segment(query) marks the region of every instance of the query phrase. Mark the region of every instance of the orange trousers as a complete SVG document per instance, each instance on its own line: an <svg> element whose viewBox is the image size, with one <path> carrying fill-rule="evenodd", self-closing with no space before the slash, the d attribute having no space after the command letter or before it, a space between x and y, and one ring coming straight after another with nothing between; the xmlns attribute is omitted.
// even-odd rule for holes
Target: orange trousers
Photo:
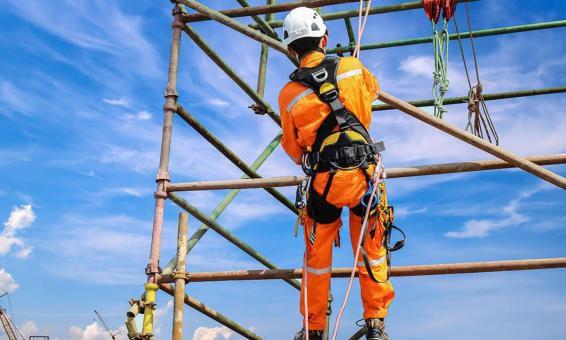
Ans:
<svg viewBox="0 0 566 340"><path fill-rule="evenodd" d="M304 221L306 252L306 265L307 285L301 285L300 304L300 312L305 317L304 304L304 289L307 288L308 300L308 316L309 330L325 330L332 265L332 249L342 223L340 218L333 222L326 224L317 223L314 234L314 243L311 243L314 221L306 215ZM394 291L390 282L382 283L374 282L369 276L360 253L357 263L362 302L364 310L363 319L386 317L388 308L394 297ZM352 208L359 204L361 198L367 189L366 177L358 170L350 171L337 171L327 196L327 201L339 208L346 207ZM374 237L367 235L364 246L369 258L372 272L379 281L385 282L387 278L387 271L386 250L382 246L383 227L378 223ZM354 254L355 254L363 217L358 216L350 210L349 219L350 238ZM327 174L321 173L316 176L314 183L314 188L319 194L323 192L327 179ZM373 225L375 217L369 220L368 226ZM369 226L366 231L369 232Z"/></svg>

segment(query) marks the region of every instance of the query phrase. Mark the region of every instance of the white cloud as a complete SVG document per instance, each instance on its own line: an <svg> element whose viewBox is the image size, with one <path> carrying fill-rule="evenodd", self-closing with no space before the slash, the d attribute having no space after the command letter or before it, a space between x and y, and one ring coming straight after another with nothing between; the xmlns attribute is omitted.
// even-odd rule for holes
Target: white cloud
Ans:
<svg viewBox="0 0 566 340"><path fill-rule="evenodd" d="M26 98L25 94L12 83L7 81L2 81L4 82L0 82L0 113L8 117L11 117L10 111L16 111L22 113L26 113L29 108L29 106L25 99Z"/></svg>
<svg viewBox="0 0 566 340"><path fill-rule="evenodd" d="M536 193L543 190L548 190L550 187L546 185L542 185L532 190L523 192L518 195L518 197L512 200L506 205L502 209L504 216L498 219L483 219L479 220L475 219L469 220L465 222L463 227L458 231L451 231L445 234L445 236L453 238L482 238L488 236L493 231L513 226L516 226L524 223L530 221L530 217L520 213L522 201L530 197Z"/></svg>
<svg viewBox="0 0 566 340"><path fill-rule="evenodd" d="M36 322L30 321L26 321L26 322L18 327L19 331L23 335L25 339L28 339L30 336L39 335L40 332L39 329L35 323Z"/></svg>
<svg viewBox="0 0 566 340"><path fill-rule="evenodd" d="M222 107L226 107L230 105L230 103L226 101L219 98L210 98L209 100L208 98L208 103L212 105Z"/></svg>
<svg viewBox="0 0 566 340"><path fill-rule="evenodd" d="M75 326L70 327L68 340L105 340L109 339L109 335L107 330L95 320L92 324L88 325L83 329L81 327ZM128 340L126 326L121 326L115 330L111 330L112 333L116 335L116 339L121 340Z"/></svg>
<svg viewBox="0 0 566 340"><path fill-rule="evenodd" d="M222 326L223 327L213 327L209 328L205 327L200 327L196 329L193 336L193 340L223 340L232 339L235 333L226 327Z"/></svg>
<svg viewBox="0 0 566 340"><path fill-rule="evenodd" d="M19 248L15 255L20 258L25 258L32 252L32 247L25 244L24 240L18 237L17 234L23 230L31 226L34 221L35 221L36 217L31 205L22 205L19 207L14 207L8 219L4 224L4 228L0 235L0 255L5 255L9 253L14 246Z"/></svg>
<svg viewBox="0 0 566 340"><path fill-rule="evenodd" d="M145 111L141 111L136 114L136 118L140 120L149 120L152 116L149 112Z"/></svg>
<svg viewBox="0 0 566 340"><path fill-rule="evenodd" d="M15 291L19 286L13 278L11 274L7 272L4 268L0 268L0 294L7 293L11 293Z"/></svg>
<svg viewBox="0 0 566 340"><path fill-rule="evenodd" d="M402 206L400 207L396 207L394 213L396 218L397 217L406 217L415 214L419 214L427 212L429 210L426 208L411 209L410 207Z"/></svg>
<svg viewBox="0 0 566 340"><path fill-rule="evenodd" d="M130 107L129 106L129 101L124 98L119 98L117 99L103 99L103 103L104 102L110 105L118 106L126 108Z"/></svg>

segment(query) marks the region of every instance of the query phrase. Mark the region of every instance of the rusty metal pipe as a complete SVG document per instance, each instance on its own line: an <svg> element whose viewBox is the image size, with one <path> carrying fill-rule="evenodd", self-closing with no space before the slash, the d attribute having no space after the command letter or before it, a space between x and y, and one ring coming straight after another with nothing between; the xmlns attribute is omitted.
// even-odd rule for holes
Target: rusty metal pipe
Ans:
<svg viewBox="0 0 566 340"><path fill-rule="evenodd" d="M219 11L222 14L232 18L237 17L242 17L255 15L277 13L282 12L286 12L298 7L307 7L312 8L331 5L359 2L359 0L304 0L302 1L288 2L275 5L266 5L224 10ZM202 12L199 13L184 15L182 20L185 22L194 22L210 20L209 16Z"/></svg>
<svg viewBox="0 0 566 340"><path fill-rule="evenodd" d="M391 105L404 112L436 128L497 157L530 173L538 177L563 189L566 189L566 179L534 163L516 155L502 148L492 144L441 119L437 118L414 106L397 98L390 94L382 91L378 95L378 99L387 104Z"/></svg>
<svg viewBox="0 0 566 340"><path fill-rule="evenodd" d="M294 186L300 184L303 179L303 176L287 176L280 177L245 179L214 181L202 181L183 183L172 183L167 186L168 192L185 191L210 190L233 189L243 189L277 187ZM513 168L514 166L504 161L498 160L483 160L464 162L427 165L404 168L394 168L386 169L387 178L397 178L468 172ZM526 159L538 165L543 165L566 164L566 154L559 154L555 155L546 155L527 157Z"/></svg>
<svg viewBox="0 0 566 340"><path fill-rule="evenodd" d="M566 257L558 258L531 259L521 260L477 262L462 263L402 266L391 267L391 275L396 277L417 276L442 275L511 271L562 268L566 268ZM247 270L215 272L193 272L187 273L187 281L192 282L226 281L255 280L268 280L302 278L302 269L277 269L275 270ZM351 274L352 268L336 268L332 270L332 277L339 278L348 278ZM160 277L160 283L170 282L174 280L171 275L165 275Z"/></svg>
<svg viewBox="0 0 566 340"><path fill-rule="evenodd" d="M156 200L154 218L153 222L149 264L147 269L148 277L148 283L155 282L155 277L159 271L159 263L161 239L163 222L164 202L167 194L165 190L166 184L169 180L168 170L169 164L172 129L173 113L176 108L176 103L178 96L176 89L177 81L181 35L181 31L183 24L180 20L181 16L181 9L177 4L173 11L174 17L172 27L172 41L170 49L169 59L168 80L165 93L165 104L163 108L164 116L159 168L157 178L157 189L155 195Z"/></svg>
<svg viewBox="0 0 566 340"><path fill-rule="evenodd" d="M194 0L179 0L180 3L184 4L193 9L220 23L237 31L253 39L263 43L287 56L290 60L294 61L295 59L279 41L267 35L257 31L229 17ZM246 7L241 9L247 9Z"/></svg>
<svg viewBox="0 0 566 340"><path fill-rule="evenodd" d="M185 279L187 247L188 215L186 212L181 212L179 215L177 243L177 260L175 272L173 274L175 281L174 303L172 339L175 340L183 340L183 314L185 291Z"/></svg>

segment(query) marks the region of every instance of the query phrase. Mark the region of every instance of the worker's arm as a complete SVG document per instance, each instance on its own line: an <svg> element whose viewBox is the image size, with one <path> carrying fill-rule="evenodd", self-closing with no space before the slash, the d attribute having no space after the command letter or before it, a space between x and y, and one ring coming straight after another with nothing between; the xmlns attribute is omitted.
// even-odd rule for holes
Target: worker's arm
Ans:
<svg viewBox="0 0 566 340"><path fill-rule="evenodd" d="M363 70L363 76L365 85L368 92L372 96L371 98L371 102L375 101L377 99L380 89L379 83L376 77L364 66L362 70Z"/></svg>
<svg viewBox="0 0 566 340"><path fill-rule="evenodd" d="M292 115L287 111L288 101L284 94L284 89L279 96L279 105L281 117L282 125L282 131L283 133L281 142L282 146L285 151L293 161L297 164L301 164L301 160L303 152L304 152L302 147L297 141L298 137L297 132Z"/></svg>

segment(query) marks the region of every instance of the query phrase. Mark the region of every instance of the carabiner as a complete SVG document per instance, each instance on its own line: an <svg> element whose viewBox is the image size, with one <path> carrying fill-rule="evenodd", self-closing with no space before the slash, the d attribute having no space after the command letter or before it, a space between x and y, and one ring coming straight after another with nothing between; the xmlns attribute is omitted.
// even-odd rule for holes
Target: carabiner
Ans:
<svg viewBox="0 0 566 340"><path fill-rule="evenodd" d="M370 199L374 190L374 185L370 182L368 185L368 190L364 194L361 199L361 203L363 207L367 209ZM372 202L371 206L371 210L373 210L378 206L379 200L377 196L378 195L375 195Z"/></svg>

